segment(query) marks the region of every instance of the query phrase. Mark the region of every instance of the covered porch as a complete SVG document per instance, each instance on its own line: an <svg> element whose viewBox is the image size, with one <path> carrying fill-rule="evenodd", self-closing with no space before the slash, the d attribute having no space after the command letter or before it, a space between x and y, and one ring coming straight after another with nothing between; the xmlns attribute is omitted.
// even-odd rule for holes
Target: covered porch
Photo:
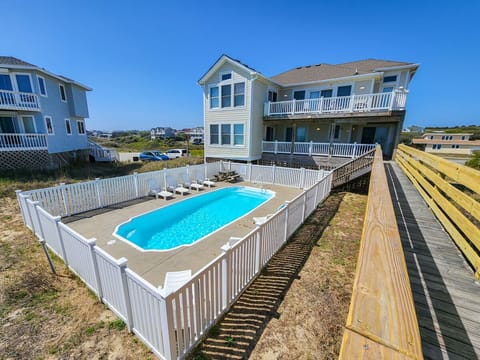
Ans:
<svg viewBox="0 0 480 360"><path fill-rule="evenodd" d="M350 119L339 119L335 118L325 119L312 119L308 118L298 119L264 120L264 135L262 145L262 153L309 155L347 157L355 157L373 148L375 143L382 146L384 156L390 158L397 143L403 120L403 114L396 117L392 116L386 117L370 117Z"/></svg>
<svg viewBox="0 0 480 360"><path fill-rule="evenodd" d="M33 115L28 114L6 113L0 113L0 151L41 150L47 150L47 137L45 133L42 133L44 129L43 124L40 124L38 119ZM52 126L51 121L50 122L50 126Z"/></svg>

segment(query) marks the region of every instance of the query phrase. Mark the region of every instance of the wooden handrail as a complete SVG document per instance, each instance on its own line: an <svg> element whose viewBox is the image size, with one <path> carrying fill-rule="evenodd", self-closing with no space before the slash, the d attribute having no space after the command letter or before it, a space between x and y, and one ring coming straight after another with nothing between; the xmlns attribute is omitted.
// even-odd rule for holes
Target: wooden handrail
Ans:
<svg viewBox="0 0 480 360"><path fill-rule="evenodd" d="M370 180L369 193L350 307L340 352L340 359L379 359L388 358L423 359L420 334L407 269L393 207L390 197L380 146L377 146Z"/></svg>
<svg viewBox="0 0 480 360"><path fill-rule="evenodd" d="M396 154L396 161L412 182L443 226L455 242L474 269L476 277L480 279L480 229L478 225L480 221L480 202L451 184L453 182L469 189L480 196L480 172L476 170L466 167L404 145L399 145Z"/></svg>

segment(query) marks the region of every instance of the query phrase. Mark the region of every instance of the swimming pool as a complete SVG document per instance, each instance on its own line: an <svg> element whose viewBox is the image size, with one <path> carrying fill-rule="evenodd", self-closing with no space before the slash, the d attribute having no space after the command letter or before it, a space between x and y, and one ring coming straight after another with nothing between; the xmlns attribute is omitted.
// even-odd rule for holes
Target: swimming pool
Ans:
<svg viewBox="0 0 480 360"><path fill-rule="evenodd" d="M188 246L193 244L213 232L223 227L248 213L273 197L275 193L269 190L263 190L247 187L228 187L185 199L185 200L158 209L133 218L115 228L114 236L130 243L141 250L152 250L163 251L172 250L182 246Z"/></svg>

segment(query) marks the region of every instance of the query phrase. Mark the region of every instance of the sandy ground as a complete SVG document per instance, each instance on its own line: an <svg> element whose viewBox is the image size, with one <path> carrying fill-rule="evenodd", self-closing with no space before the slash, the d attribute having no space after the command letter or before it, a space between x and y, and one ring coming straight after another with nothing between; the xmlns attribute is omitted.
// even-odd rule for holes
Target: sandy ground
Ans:
<svg viewBox="0 0 480 360"><path fill-rule="evenodd" d="M78 278L65 268L62 262L54 258L58 276L50 272L45 256L33 235L23 225L16 200L9 197L1 197L0 205L0 359L155 359L154 355L132 334L128 333L123 323L94 296ZM337 357L350 296L366 197L346 193L345 197L341 195L339 212L328 224L313 248L307 261L288 289L274 302L278 304L275 316L271 316L254 338L253 345L246 354L252 359L320 359ZM192 358L199 360L212 357L197 352ZM310 227L305 234L317 231ZM321 221L321 214L312 224Z"/></svg>

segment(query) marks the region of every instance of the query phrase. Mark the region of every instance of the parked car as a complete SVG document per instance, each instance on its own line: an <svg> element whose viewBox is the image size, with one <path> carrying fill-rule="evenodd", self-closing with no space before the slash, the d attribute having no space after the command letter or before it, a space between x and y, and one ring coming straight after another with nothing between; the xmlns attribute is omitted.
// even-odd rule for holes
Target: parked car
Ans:
<svg viewBox="0 0 480 360"><path fill-rule="evenodd" d="M167 151L166 150L166 155L167 155L169 159L173 159L182 157L183 156L187 156L187 150L185 149L171 149Z"/></svg>
<svg viewBox="0 0 480 360"><path fill-rule="evenodd" d="M192 144L197 145L201 145L202 143L202 139L200 138L195 138L192 140Z"/></svg>
<svg viewBox="0 0 480 360"><path fill-rule="evenodd" d="M157 151L146 151L139 154L139 159L143 161L160 161L169 160L169 157L164 153Z"/></svg>

